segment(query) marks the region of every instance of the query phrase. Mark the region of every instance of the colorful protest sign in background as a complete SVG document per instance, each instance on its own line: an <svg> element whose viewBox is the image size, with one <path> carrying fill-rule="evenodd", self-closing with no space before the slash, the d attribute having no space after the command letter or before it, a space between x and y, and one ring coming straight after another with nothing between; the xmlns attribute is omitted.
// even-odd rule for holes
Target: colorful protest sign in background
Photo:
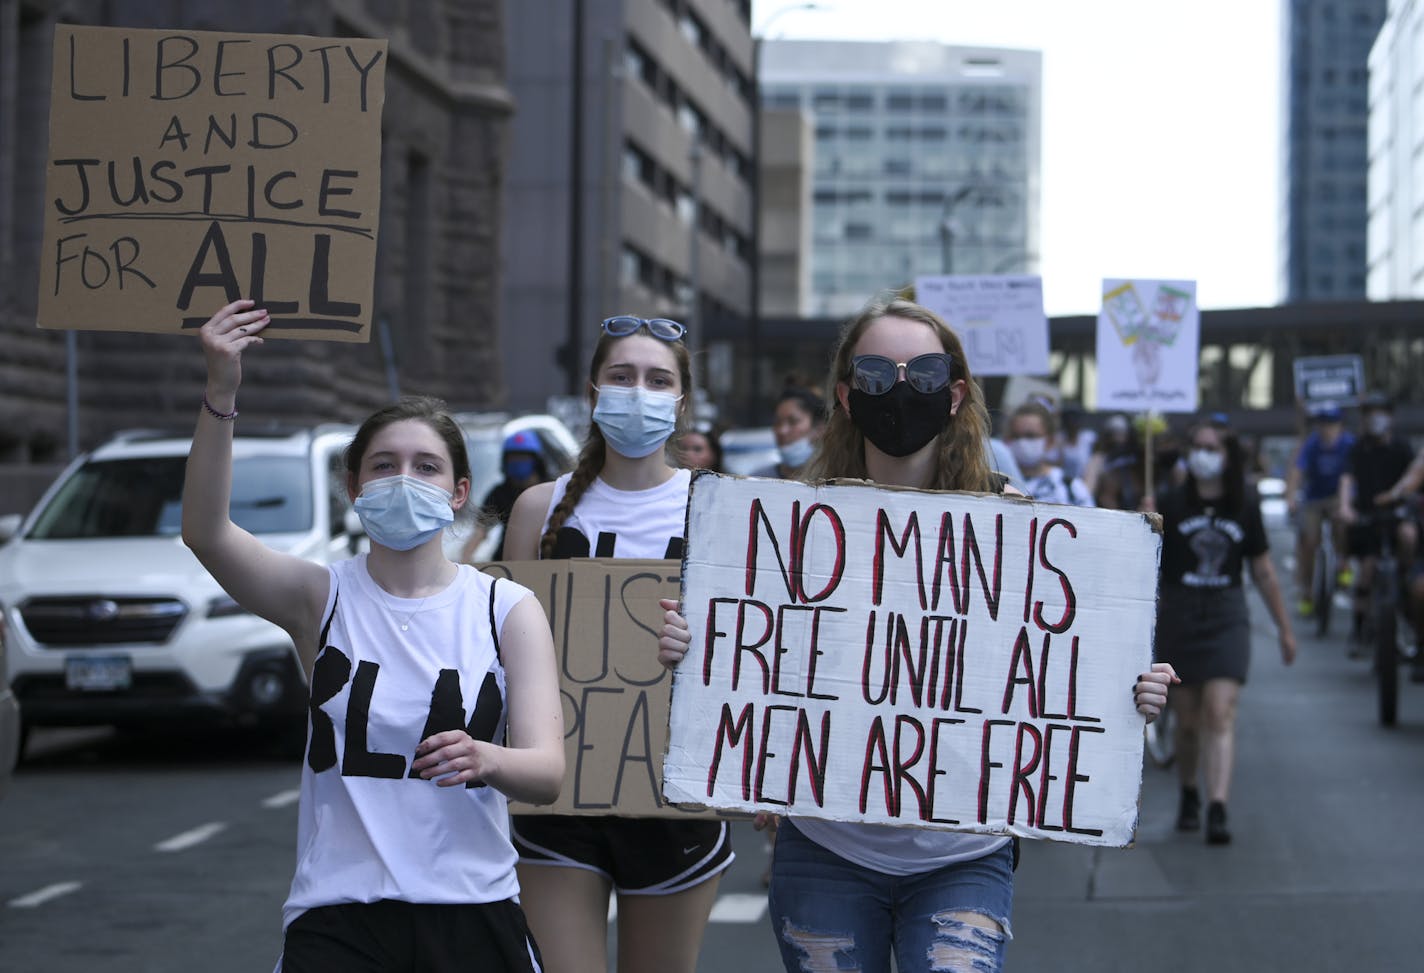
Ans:
<svg viewBox="0 0 1424 973"><path fill-rule="evenodd" d="M369 39L59 26L55 30L44 234L37 319L41 328L191 333L220 307L242 296L268 309L273 319L264 336L366 341L370 330L379 209L381 120L387 42Z"/></svg>
<svg viewBox="0 0 1424 973"><path fill-rule="evenodd" d="M1195 282L1109 279L1103 281L1103 300L1098 319L1096 337L1096 405L1097 409L1139 412L1192 412L1198 408L1199 324Z"/></svg>
<svg viewBox="0 0 1424 973"><path fill-rule="evenodd" d="M941 276L917 276L915 283L916 301L940 315L961 338L971 372L976 376L1007 375L1044 375L1049 373L1049 329L1043 306L1041 278L1034 276Z"/></svg>
<svg viewBox="0 0 1424 973"><path fill-rule="evenodd" d="M810 485L698 473L692 484L682 602L694 639L675 676L663 787L667 800L830 819L1020 835L1115 847L1132 841L1142 769L1143 718L1136 712L1130 687L1151 662L1160 536L1148 515L1051 505L995 496L879 489L865 484Z"/></svg>
<svg viewBox="0 0 1424 973"><path fill-rule="evenodd" d="M672 807L661 798L662 759L666 746L671 673L657 661L657 645L665 615L657 599L678 597L681 564L673 560L602 559L497 562L481 566L486 572L515 580L535 592L550 619L558 662L566 747L566 773L560 796L556 803L540 807L511 801L513 813L687 817L709 814Z"/></svg>

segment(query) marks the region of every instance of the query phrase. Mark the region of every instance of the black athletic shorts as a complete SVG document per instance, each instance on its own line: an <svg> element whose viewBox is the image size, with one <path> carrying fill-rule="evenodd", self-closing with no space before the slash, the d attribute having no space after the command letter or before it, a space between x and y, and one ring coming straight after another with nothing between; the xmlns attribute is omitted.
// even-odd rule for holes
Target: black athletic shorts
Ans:
<svg viewBox="0 0 1424 973"><path fill-rule="evenodd" d="M382 899L372 903L350 903L313 908L299 915L286 929L283 957L275 973L463 973L473 970L507 973L542 973L541 961L521 908L512 900L475 904L419 904Z"/></svg>
<svg viewBox="0 0 1424 973"><path fill-rule="evenodd" d="M679 892L701 883L724 871L734 859L727 822L701 819L634 818L607 816L521 815L513 817L511 836L522 865L546 865L583 868L604 875L619 894L662 895Z"/></svg>

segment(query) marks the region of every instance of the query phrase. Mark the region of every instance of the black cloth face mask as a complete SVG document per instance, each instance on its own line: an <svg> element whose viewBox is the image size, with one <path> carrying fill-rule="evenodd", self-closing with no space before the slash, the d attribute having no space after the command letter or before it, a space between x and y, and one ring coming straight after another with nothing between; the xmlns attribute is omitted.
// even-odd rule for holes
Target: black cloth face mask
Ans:
<svg viewBox="0 0 1424 973"><path fill-rule="evenodd" d="M874 446L889 456L902 457L916 453L935 438L945 426L949 418L952 399L949 386L932 393L919 392L904 380L898 382L884 395L871 395L853 387L849 390L848 401L851 420Z"/></svg>

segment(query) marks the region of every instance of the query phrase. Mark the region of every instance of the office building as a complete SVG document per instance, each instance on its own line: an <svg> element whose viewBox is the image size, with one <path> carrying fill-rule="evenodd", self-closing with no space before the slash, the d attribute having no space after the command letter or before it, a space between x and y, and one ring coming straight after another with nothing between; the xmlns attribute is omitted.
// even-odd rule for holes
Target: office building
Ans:
<svg viewBox="0 0 1424 973"><path fill-rule="evenodd" d="M707 336L730 319L743 320L750 311L752 238L753 90L749 0L524 0L506 5L509 84L516 103L504 196L502 338L511 407L542 408L551 394L582 393L600 319L614 313L670 316L686 322L693 351L706 350ZM727 375L708 374L708 385L726 384Z"/></svg>
<svg viewBox="0 0 1424 973"><path fill-rule="evenodd" d="M1289 0L1284 9L1283 86L1286 116L1283 124L1280 293L1284 302L1360 299L1366 293L1366 203L1368 65L1370 50L1385 18L1387 0Z"/></svg>
<svg viewBox="0 0 1424 973"><path fill-rule="evenodd" d="M875 294L910 283L916 275L946 273L1036 273L1038 264L1041 106L1041 56L1038 52L949 46L934 42L765 41L761 57L763 105L770 111L799 108L811 116L814 131L809 308L811 315L848 315Z"/></svg>

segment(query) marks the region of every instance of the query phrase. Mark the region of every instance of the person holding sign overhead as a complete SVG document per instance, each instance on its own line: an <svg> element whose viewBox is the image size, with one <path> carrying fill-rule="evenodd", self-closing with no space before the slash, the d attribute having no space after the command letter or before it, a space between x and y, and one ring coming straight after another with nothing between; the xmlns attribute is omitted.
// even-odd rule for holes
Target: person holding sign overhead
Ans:
<svg viewBox="0 0 1424 973"><path fill-rule="evenodd" d="M622 315L606 319L590 365L589 384L593 420L576 467L553 482L531 487L515 502L504 549L509 560L581 557L681 558L691 472L670 465L666 446L688 413L693 390L690 355L683 340L686 330L679 322ZM620 973L693 973L721 874L733 861L728 824L716 820L524 815L514 817L515 842L520 854L519 872L531 925L543 945L550 969L565 973L601 973L605 971L609 894L617 893Z"/></svg>
<svg viewBox="0 0 1424 973"><path fill-rule="evenodd" d="M520 908L505 796L544 804L557 799L564 771L563 729L552 636L543 609L529 590L448 560L440 536L469 499L470 469L461 431L430 399L407 399L374 413L361 425L346 453L346 487L371 543L369 553L325 567L267 547L229 520L233 433L243 354L261 345L269 313L242 299L220 309L200 328L208 379L187 464L182 510L182 539L237 603L289 632L311 687L309 743L302 771L296 871L284 910L283 972L384 969L540 971L540 959Z"/></svg>
<svg viewBox="0 0 1424 973"><path fill-rule="evenodd" d="M1231 842L1226 810L1234 758L1234 726L1239 694L1248 672L1251 634L1241 571L1247 565L1278 629L1281 657L1286 666L1294 661L1296 644L1270 557L1258 499L1246 483L1242 453L1236 437L1219 422L1205 421L1191 429L1185 481L1166 490L1158 500L1164 531L1155 657L1179 670L1183 684L1175 691L1173 707L1178 716L1176 749L1181 791L1177 829L1185 832L1201 829L1201 806L1197 776L1201 769L1207 789L1206 841L1211 845Z"/></svg>
<svg viewBox="0 0 1424 973"><path fill-rule="evenodd" d="M891 953L901 973L953 969L1000 970L1010 933L1014 855L1010 837L790 817L780 825L770 887L770 913L785 969L791 973L813 968L887 969ZM969 371L960 340L936 314L913 302L899 299L870 304L842 330L828 382L829 398L834 404L818 454L803 475L810 481L848 477L911 489L1007 492L1003 478L991 471L985 455L989 424L982 393ZM1169 665L1155 665L1133 685L1137 709L1149 719L1155 718L1175 677ZM671 668L683 659L693 636L680 612L669 611L660 644L660 659Z"/></svg>

